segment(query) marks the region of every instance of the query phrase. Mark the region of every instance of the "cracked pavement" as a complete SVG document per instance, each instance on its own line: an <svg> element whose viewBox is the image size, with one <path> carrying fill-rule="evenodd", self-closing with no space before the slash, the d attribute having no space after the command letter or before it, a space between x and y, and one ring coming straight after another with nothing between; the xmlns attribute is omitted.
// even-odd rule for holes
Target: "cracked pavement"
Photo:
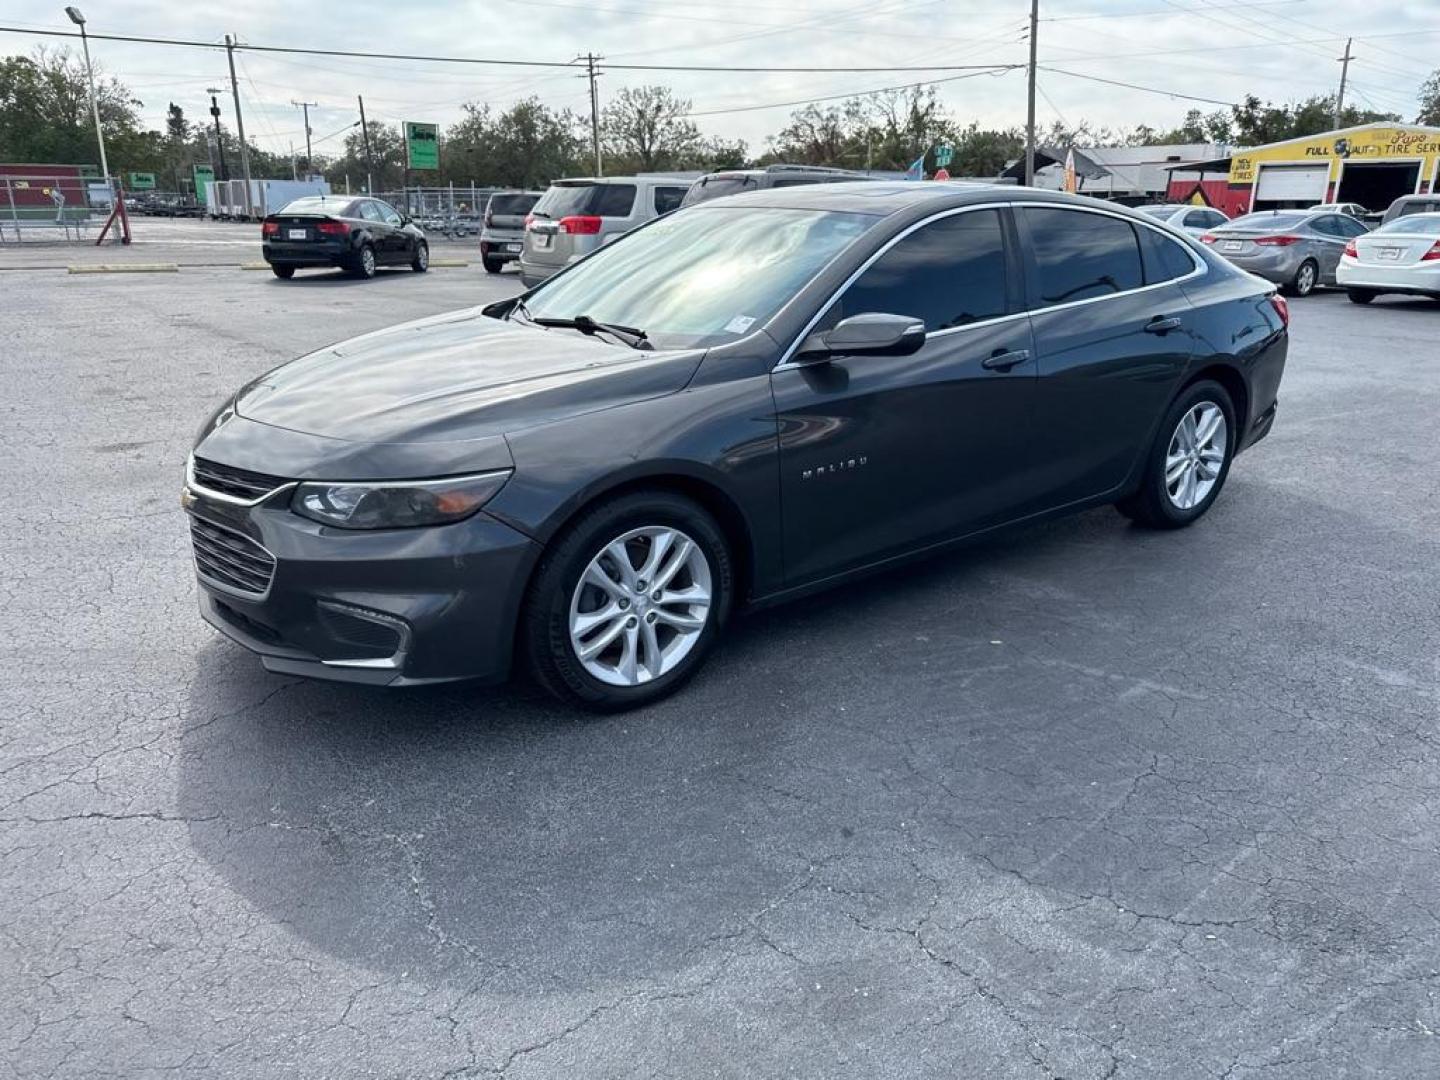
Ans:
<svg viewBox="0 0 1440 1080"><path fill-rule="evenodd" d="M1181 534L1145 534L1106 509L1007 535L963 552L742 620L692 687L659 707L609 719L566 713L526 686L377 691L274 677L200 623L177 489L190 436L211 407L252 374L332 338L506 294L517 286L472 268L354 282L202 270L165 278L3 274L5 514L0 527L0 1076L306 1078L984 1077L988 1080L1421 1077L1440 1074L1439 1028L1440 476L1432 467L1440 402L1435 303L1388 300L1357 310L1336 294L1295 301L1292 356L1274 434L1239 461L1214 512Z"/></svg>

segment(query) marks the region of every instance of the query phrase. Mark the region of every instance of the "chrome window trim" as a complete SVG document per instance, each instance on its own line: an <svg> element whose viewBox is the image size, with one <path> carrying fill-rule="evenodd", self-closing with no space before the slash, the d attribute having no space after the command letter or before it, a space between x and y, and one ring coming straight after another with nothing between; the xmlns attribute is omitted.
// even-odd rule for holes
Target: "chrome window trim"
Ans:
<svg viewBox="0 0 1440 1080"><path fill-rule="evenodd" d="M939 220L965 213L1007 207L1036 207L1102 215L1151 229L1168 242L1177 244L1189 255L1195 267L1190 273L1151 284L1102 296L1039 307L936 331L927 335L927 340L1031 316L1141 293L1190 280L1208 274L1209 267L1196 251L1176 237L1173 229L1101 207L1076 206L1072 204L1039 200L1017 201L972 204L940 211L913 224L887 241L845 280L819 308L782 355L772 372L801 369L810 365L791 362L791 358L824 314L857 279L896 244L917 230Z"/></svg>
<svg viewBox="0 0 1440 1080"><path fill-rule="evenodd" d="M194 475L195 459L193 452L187 459L185 485L189 492L203 496L208 499L229 505L240 507L254 507L280 493L297 487L300 481L288 481L253 499L245 499L208 488L197 482Z"/></svg>

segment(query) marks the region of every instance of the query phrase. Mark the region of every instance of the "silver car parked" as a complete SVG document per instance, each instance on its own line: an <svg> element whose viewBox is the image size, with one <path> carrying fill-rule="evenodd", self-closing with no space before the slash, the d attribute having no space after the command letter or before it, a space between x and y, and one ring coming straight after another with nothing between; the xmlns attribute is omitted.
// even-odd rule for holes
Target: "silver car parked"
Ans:
<svg viewBox="0 0 1440 1080"><path fill-rule="evenodd" d="M1142 206L1135 208L1147 216L1194 236L1199 237L1211 230L1224 226L1230 219L1222 212L1213 208L1188 204L1163 204Z"/></svg>
<svg viewBox="0 0 1440 1080"><path fill-rule="evenodd" d="M1334 285L1340 258L1350 240L1368 231L1364 223L1346 215L1327 211L1279 210L1248 214L1203 235L1200 239L1237 266L1277 284L1289 295L1306 296L1320 285Z"/></svg>
<svg viewBox="0 0 1440 1080"><path fill-rule="evenodd" d="M493 274L499 273L505 264L519 258L524 239L525 219L543 193L536 191L506 191L493 193L486 204L480 241L482 261L486 271Z"/></svg>
<svg viewBox="0 0 1440 1080"><path fill-rule="evenodd" d="M533 207L526 229L519 271L524 285L533 286L605 244L680 205L691 179L643 175L633 176L557 180Z"/></svg>

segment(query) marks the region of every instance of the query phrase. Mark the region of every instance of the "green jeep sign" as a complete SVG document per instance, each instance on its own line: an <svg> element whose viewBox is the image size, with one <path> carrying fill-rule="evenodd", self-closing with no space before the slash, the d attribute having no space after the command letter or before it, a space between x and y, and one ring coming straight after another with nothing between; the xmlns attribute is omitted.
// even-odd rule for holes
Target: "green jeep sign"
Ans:
<svg viewBox="0 0 1440 1080"><path fill-rule="evenodd" d="M154 173L148 172L133 172L128 173L129 186L132 191L154 190L156 186L156 178Z"/></svg>
<svg viewBox="0 0 1440 1080"><path fill-rule="evenodd" d="M406 121L404 126L407 168L414 170L437 170L439 166L438 125Z"/></svg>
<svg viewBox="0 0 1440 1080"><path fill-rule="evenodd" d="M203 205L207 205L207 183L214 181L215 177L213 167L206 165L194 165L193 170L195 194L198 201Z"/></svg>

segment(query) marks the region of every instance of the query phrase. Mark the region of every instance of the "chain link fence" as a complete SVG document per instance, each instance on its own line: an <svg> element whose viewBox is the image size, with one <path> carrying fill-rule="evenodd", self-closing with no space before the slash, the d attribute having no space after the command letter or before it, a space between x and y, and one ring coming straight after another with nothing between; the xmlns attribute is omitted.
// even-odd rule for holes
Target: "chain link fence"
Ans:
<svg viewBox="0 0 1440 1080"><path fill-rule="evenodd" d="M0 173L0 243L42 240L79 241L94 240L115 208L115 194L120 188L115 178L69 173L27 173Z"/></svg>

